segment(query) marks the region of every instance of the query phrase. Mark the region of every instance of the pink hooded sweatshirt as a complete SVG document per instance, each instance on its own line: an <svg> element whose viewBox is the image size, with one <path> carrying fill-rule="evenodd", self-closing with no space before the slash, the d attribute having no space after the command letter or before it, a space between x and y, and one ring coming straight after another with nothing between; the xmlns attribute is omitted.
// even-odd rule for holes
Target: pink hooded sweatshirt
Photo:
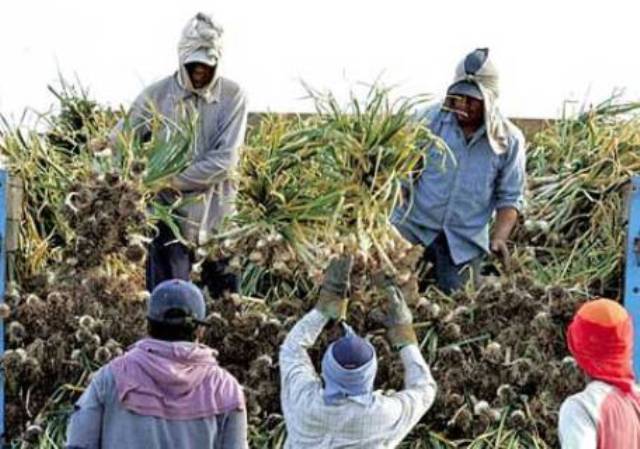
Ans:
<svg viewBox="0 0 640 449"><path fill-rule="evenodd" d="M116 382L118 397L123 407L138 414L172 420L189 420L209 417L231 411L244 409L245 405L244 393L236 379L229 373L218 365L211 349L203 345L184 342L167 342L151 339L144 339L135 344L127 353L116 359L110 364Z"/></svg>

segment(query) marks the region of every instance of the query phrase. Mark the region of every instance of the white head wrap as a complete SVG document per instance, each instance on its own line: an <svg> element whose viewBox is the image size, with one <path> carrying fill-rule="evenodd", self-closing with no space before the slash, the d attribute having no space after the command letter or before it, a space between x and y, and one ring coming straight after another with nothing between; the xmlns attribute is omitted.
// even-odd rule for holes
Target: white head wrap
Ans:
<svg viewBox="0 0 640 449"><path fill-rule="evenodd" d="M178 79L182 87L204 98L207 102L211 102L213 98L214 87L219 76L219 62L222 55L222 41L223 29L220 25L216 24L211 16L204 13L199 13L190 20L184 28L178 46L178 53L180 66ZM216 66L216 72L213 79L209 85L201 89L195 89L192 85L184 64L195 60L206 63L212 66Z"/></svg>
<svg viewBox="0 0 640 449"><path fill-rule="evenodd" d="M510 131L511 124L501 113L497 102L499 95L499 76L496 68L489 56L489 50L485 48L475 50L466 56L458 65L456 69L453 85L459 82L464 81L472 82L477 85L483 95L485 112L485 122L488 138L491 146L496 154L502 154L508 150L508 138Z"/></svg>

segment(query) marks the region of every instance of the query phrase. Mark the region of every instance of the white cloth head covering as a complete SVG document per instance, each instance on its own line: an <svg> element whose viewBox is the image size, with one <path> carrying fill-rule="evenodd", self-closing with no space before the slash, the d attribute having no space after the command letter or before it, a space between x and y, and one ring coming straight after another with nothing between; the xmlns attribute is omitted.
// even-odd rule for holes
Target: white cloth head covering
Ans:
<svg viewBox="0 0 640 449"><path fill-rule="evenodd" d="M498 106L499 88L499 77L497 69L489 57L489 48L481 48L473 51L466 56L457 66L452 86L462 81L472 82L477 85L483 95L485 112L485 124L490 145L496 154L504 154L508 149L508 137L510 133L511 124L501 113Z"/></svg>
<svg viewBox="0 0 640 449"><path fill-rule="evenodd" d="M214 89L220 74L219 65L222 54L222 44L223 28L215 22L211 16L200 12L190 20L183 29L181 38L178 45L179 68L178 79L180 84L183 88L196 94L202 97L209 103L214 100ZM199 62L216 67L215 75L210 84L200 89L195 89L192 85L185 67L189 62Z"/></svg>

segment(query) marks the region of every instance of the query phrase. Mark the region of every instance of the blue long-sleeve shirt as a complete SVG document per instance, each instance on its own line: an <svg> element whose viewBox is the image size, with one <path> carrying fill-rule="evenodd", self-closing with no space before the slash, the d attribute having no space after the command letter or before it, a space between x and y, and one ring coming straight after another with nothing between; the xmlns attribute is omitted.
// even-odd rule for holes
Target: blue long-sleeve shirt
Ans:
<svg viewBox="0 0 640 449"><path fill-rule="evenodd" d="M454 263L461 264L489 251L489 223L494 212L503 208L513 208L521 212L524 205L525 167L525 146L523 134L512 124L509 139L508 150L502 154L496 154L489 143L485 127L481 127L468 142L453 113L445 111L439 104L418 115L419 119L425 121L433 133L446 143L450 151L443 151L434 146L427 148L427 164L413 186L412 201L405 202L394 210L391 220L412 243L429 246L442 231L447 238Z"/></svg>

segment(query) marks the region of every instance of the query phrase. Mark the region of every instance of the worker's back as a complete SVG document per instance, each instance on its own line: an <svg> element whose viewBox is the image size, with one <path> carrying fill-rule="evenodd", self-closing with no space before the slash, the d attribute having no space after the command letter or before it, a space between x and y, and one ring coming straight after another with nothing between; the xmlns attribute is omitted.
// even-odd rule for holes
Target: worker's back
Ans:
<svg viewBox="0 0 640 449"><path fill-rule="evenodd" d="M581 392L568 398L563 404L560 411L559 428L559 436L562 449L640 449L640 405L631 394L626 394L617 388L601 381L593 381Z"/></svg>
<svg viewBox="0 0 640 449"><path fill-rule="evenodd" d="M225 437L234 433L233 427L244 425L245 415L240 412L222 413L208 418L177 420L170 420L134 413L124 408L119 399L115 379L111 368L107 366L99 371L94 378L87 395L84 396L76 406L84 410L84 414L77 414L72 418L82 422L73 423L80 430L69 442L68 448L99 449L144 448L176 448L187 449L206 448L227 449L243 447L245 443ZM87 412L93 409L102 415L102 420L94 420ZM80 441L74 437L78 437L82 440L82 435L86 435L89 441ZM96 435L100 435L97 447L95 438ZM100 425L95 429L86 428L97 425Z"/></svg>
<svg viewBox="0 0 640 449"><path fill-rule="evenodd" d="M389 395L378 392L373 393L372 404L363 404L351 398L346 398L337 405L326 405L322 399L322 390L309 385L307 394L301 394L300 399L306 402L306 407L299 407L297 411L284 410L288 434L284 449L312 448L317 449L327 448L336 449L350 448L359 449L375 449L396 447L426 411L432 403L434 389L433 385L429 383Z"/></svg>
<svg viewBox="0 0 640 449"><path fill-rule="evenodd" d="M173 342L147 338L139 341L124 354L99 370L75 406L68 428L67 448L100 449L142 448L167 449L179 448L246 449L246 414L244 394L236 379L218 364L210 348L194 342L182 341ZM167 281L154 290L153 299L162 295L176 281ZM158 330L150 320L150 330L154 333Z"/></svg>

